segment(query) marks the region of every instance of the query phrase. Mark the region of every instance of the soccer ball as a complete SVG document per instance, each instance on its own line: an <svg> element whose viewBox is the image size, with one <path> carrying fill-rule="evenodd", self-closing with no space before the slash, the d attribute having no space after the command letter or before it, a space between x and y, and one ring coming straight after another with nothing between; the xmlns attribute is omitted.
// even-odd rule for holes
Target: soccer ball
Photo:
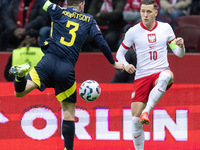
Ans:
<svg viewBox="0 0 200 150"><path fill-rule="evenodd" d="M101 89L99 85L96 81L92 80L88 80L84 81L81 85L79 89L79 95L86 101L92 101L96 100L99 96L101 92Z"/></svg>

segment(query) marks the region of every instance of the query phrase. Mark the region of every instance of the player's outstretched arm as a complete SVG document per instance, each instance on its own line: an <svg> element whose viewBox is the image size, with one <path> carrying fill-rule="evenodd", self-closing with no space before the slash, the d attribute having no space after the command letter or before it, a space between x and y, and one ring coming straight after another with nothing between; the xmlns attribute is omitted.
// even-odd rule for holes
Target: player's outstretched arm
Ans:
<svg viewBox="0 0 200 150"><path fill-rule="evenodd" d="M174 39L169 45L175 55L182 58L184 56L185 52L184 42L183 38L177 37L179 38Z"/></svg>

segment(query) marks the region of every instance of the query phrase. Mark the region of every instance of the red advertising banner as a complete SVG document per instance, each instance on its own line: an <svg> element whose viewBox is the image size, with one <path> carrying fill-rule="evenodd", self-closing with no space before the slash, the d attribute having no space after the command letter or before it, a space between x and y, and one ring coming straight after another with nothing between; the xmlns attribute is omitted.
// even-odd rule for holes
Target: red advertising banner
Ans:
<svg viewBox="0 0 200 150"><path fill-rule="evenodd" d="M14 87L13 83L0 83L0 150L7 150L13 149L18 150L33 150L37 149L48 150L63 150L63 139L61 135L62 113L59 102L55 98L53 89L48 89L43 92L36 90L33 91L23 98L16 98L14 95ZM102 93L96 101L92 102L87 102L83 100L78 95L76 110L76 135L74 145L74 150L130 150L134 149L131 134L131 121L130 102L132 84L120 84L100 83ZM145 135L145 150L196 150L200 149L200 126L198 123L200 119L200 103L199 99L200 95L200 85L182 84L174 84L165 94L150 114L150 119L151 121L149 125L144 125ZM79 88L80 84L76 87Z"/></svg>

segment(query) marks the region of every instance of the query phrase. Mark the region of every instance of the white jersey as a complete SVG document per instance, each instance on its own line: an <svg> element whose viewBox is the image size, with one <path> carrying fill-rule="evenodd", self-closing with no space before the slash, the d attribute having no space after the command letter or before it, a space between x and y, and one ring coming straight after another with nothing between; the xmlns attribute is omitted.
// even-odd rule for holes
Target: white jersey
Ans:
<svg viewBox="0 0 200 150"><path fill-rule="evenodd" d="M167 57L167 43L169 43L173 40L175 39L175 35L170 25L166 23L155 21L155 27L151 30L147 29L143 24L142 22L130 28L125 35L124 42L123 40L122 46L127 49L129 49L129 47L134 46L136 52L137 60L137 64L136 68L137 68L135 79L136 79L147 76L152 74L169 68L169 65Z"/></svg>

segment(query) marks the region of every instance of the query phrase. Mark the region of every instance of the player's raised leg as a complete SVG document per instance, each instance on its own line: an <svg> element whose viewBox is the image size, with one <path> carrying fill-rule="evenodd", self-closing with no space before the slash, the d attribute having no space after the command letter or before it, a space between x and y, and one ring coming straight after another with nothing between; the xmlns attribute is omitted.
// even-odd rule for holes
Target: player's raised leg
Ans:
<svg viewBox="0 0 200 150"><path fill-rule="evenodd" d="M75 133L75 124L74 120L75 114L75 103L63 102L61 102L61 105L63 112L64 117L62 127L62 133L64 137L64 138L65 149L63 150L73 150L73 146Z"/></svg>
<svg viewBox="0 0 200 150"><path fill-rule="evenodd" d="M15 76L14 84L15 88L15 95L18 97L22 97L24 96L34 89L38 87L35 83L30 80L27 80L26 76L25 75L30 68L30 65L26 63L27 64L20 65L16 65L11 67L9 71L10 74Z"/></svg>
<svg viewBox="0 0 200 150"><path fill-rule="evenodd" d="M168 85L172 84L173 80L173 73L169 70L165 70L160 73L159 78L155 81L157 82L155 86L151 91L149 95L147 104L145 108L142 112L141 117L140 115L139 122L141 122L143 124L148 124L150 122L148 116L150 113L150 112L154 107L163 95L164 94L166 90Z"/></svg>

